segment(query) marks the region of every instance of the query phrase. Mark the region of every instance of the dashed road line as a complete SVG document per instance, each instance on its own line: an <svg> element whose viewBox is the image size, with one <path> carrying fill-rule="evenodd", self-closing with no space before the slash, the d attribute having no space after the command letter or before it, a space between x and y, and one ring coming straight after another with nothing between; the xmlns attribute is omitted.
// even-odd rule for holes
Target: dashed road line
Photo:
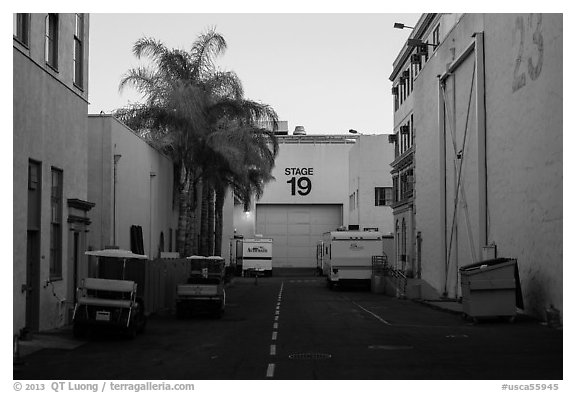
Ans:
<svg viewBox="0 0 576 393"><path fill-rule="evenodd" d="M275 365L274 363L270 363L267 370L266 377L271 378L274 376Z"/></svg>
<svg viewBox="0 0 576 393"><path fill-rule="evenodd" d="M273 329L271 340L274 342L277 340L278 332L278 322L280 312L280 308L282 296L284 282L282 282L281 285L278 296L277 304L275 309ZM266 374L266 378L274 378L275 365L274 363L269 363ZM270 344L270 356L276 356L277 349L275 344Z"/></svg>

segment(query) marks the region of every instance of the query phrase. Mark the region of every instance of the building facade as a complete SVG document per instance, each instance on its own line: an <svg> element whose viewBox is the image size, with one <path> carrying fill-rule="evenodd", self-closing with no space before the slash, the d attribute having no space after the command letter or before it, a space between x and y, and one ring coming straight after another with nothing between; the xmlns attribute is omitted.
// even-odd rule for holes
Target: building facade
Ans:
<svg viewBox="0 0 576 393"><path fill-rule="evenodd" d="M274 180L266 185L263 196L246 212L242 204L236 204L234 211L234 222L235 234L247 238L253 237L257 234L274 239L273 252L274 267L285 268L316 268L316 245L322 238L323 233L342 227L357 226L362 229L377 229L387 234L393 230L391 206L392 177L382 172L392 158L393 150L387 141L387 135L314 135L298 134L300 127L294 135L278 135L280 148L273 172Z"/></svg>
<svg viewBox="0 0 576 393"><path fill-rule="evenodd" d="M344 135L279 135L279 152L272 175L276 179L266 185L262 198L254 203L250 211L244 212L243 205L235 205L235 234L248 238L258 234L274 239L274 266L285 268L316 268L316 244L322 237L323 233L348 224L348 154L357 138Z"/></svg>
<svg viewBox="0 0 576 393"><path fill-rule="evenodd" d="M142 139L129 128L111 115L89 115L88 120L89 137L88 170L90 181L88 187L89 198L97 204L90 213L93 228L88 237L88 247L95 249L102 249L108 245L130 250L134 248L135 236L143 246L143 251L150 259L159 258L161 252L176 252L176 234L178 214L178 201L175 195L173 178L174 172L172 161ZM135 226L139 232L133 231Z"/></svg>
<svg viewBox="0 0 576 393"><path fill-rule="evenodd" d="M349 192L349 221L349 226L355 226L360 230L377 230L386 235L393 234L393 218L391 206L393 202L393 190L392 177L385 171L394 156L394 147L388 143L388 135L360 135L356 142L349 152L349 174L348 178Z"/></svg>
<svg viewBox="0 0 576 393"><path fill-rule="evenodd" d="M74 279L86 258L81 251L86 246L86 235L91 223L87 215L94 204L88 199L87 172L88 165L87 156L88 61L89 14L14 14L13 25L13 334L22 334L23 329L31 331L45 330L61 326L67 322L75 288Z"/></svg>
<svg viewBox="0 0 576 393"><path fill-rule="evenodd" d="M517 259L524 303L528 313L543 317L545 308L551 304L562 310L563 269L562 264L562 104L562 14L465 14L453 19L454 24L441 35L437 46L414 80L413 124L415 128L415 230L420 234L422 253L422 277L445 296L456 298L460 296L459 268L471 263L496 256Z"/></svg>
<svg viewBox="0 0 576 393"><path fill-rule="evenodd" d="M418 92L415 88L415 80L437 46L441 36L445 34L447 24L442 14L423 14L412 31L406 44L393 63L393 71L389 78L393 85L392 89L394 110L394 118L393 132L388 141L394 145L394 158L391 163L393 184L393 200L394 230L397 268L411 277L421 277L421 258L420 237L417 233L416 229L415 190L414 192L415 174L416 129L415 124L414 102ZM420 40L424 45L418 46L408 45L409 40Z"/></svg>

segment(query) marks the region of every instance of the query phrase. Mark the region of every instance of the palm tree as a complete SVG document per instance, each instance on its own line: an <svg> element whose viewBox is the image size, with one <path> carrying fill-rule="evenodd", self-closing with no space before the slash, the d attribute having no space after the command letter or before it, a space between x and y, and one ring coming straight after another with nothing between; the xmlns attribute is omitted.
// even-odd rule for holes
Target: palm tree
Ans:
<svg viewBox="0 0 576 393"><path fill-rule="evenodd" d="M277 116L273 109L266 105L244 99L242 85L235 73L218 71L214 65L214 58L226 50L226 42L221 35L211 29L197 38L189 52L178 49L169 49L161 42L148 38L143 38L134 43L133 52L138 58L147 57L151 60L151 67L131 69L121 80L120 87L132 86L143 95L145 103L131 106L114 111L117 117L163 151L172 157L175 167L179 204L177 249L188 254L196 250L190 250L194 245L193 241L186 242L186 238L194 235L188 218L196 209L196 186L201 181L207 205L213 205L214 189L223 190L221 185L214 186L219 179L236 177L235 183L250 179L249 171L238 164L253 165L246 157L254 149L247 144L238 144L238 140L233 131L256 124L260 120L271 121L275 128L277 124ZM200 240L213 231L207 216L200 218L205 227ZM277 146L274 138L273 153L259 152L261 157L276 156ZM222 132L224 123L236 125ZM240 146L246 150L241 152ZM264 167L271 169L269 164Z"/></svg>
<svg viewBox="0 0 576 393"><path fill-rule="evenodd" d="M222 241L223 207L227 191L232 189L237 197L246 205L250 205L251 198L255 194L257 198L261 197L265 183L273 179L271 173L278 150L278 144L275 134L271 131L248 124L242 125L237 122L221 122L220 126L212 132L206 144L205 169L203 173L203 182L214 190L203 191L204 198L202 206L202 213L208 218L201 235L203 246L203 250L212 251L212 245L215 254L220 256ZM214 223L211 222L214 214Z"/></svg>

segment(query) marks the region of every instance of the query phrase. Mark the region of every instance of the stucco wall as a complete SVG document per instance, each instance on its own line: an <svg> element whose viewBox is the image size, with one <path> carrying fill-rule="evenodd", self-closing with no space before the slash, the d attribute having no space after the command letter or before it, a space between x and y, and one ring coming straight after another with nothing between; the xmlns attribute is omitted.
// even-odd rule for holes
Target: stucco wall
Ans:
<svg viewBox="0 0 576 393"><path fill-rule="evenodd" d="M438 128L438 75L444 73L454 54L458 56L473 39L473 32L484 32L485 74L488 243L494 242L498 248L498 256L518 258L523 293L528 312L542 316L545 307L551 303L562 310L562 17L545 13L539 26L536 16L530 21L528 15L510 14L468 14L463 17L422 70L414 84L418 94L414 107L416 134L416 230L422 232L423 277L442 293L445 283L444 252L441 248L441 234L444 229L449 243L454 199L453 150L448 123L446 129L446 200L441 200L440 145L443 137ZM476 113L473 108L469 117L468 142L464 154L463 181L470 222L470 238L461 196L458 212L458 245L459 267L471 261L469 238L479 247L478 221L479 217ZM467 58L447 81L448 101L456 103L455 124L457 144L461 148L465 126L473 58ZM543 61L540 71L533 67L530 76L529 61L536 67L540 54L534 40L539 31L542 35ZM453 296L456 284L456 265L452 262L447 288ZM514 78L524 73L525 85L517 90L513 88ZM520 26L525 26L522 57L516 62L520 49ZM441 213L446 204L447 228L441 228Z"/></svg>
<svg viewBox="0 0 576 393"><path fill-rule="evenodd" d="M159 256L160 234L164 236L164 251L169 251L169 230L172 229L172 242L174 246L177 226L177 204L173 205L173 167L170 159L158 152L112 116L90 115L89 122L91 161L90 174L94 176L90 181L90 190L95 200L100 202L100 208L94 208L90 215L96 227L100 226L100 233L96 231L89 236L89 246L99 249L114 243L113 235L114 167L113 163L114 155L121 155L117 164L116 203L116 246L125 249L130 249L130 226L137 225L142 227L145 253L151 258Z"/></svg>
<svg viewBox="0 0 576 393"><path fill-rule="evenodd" d="M348 176L348 154L353 144L304 143L298 144L280 144L280 148L273 173L275 179L266 186L263 197L258 203L300 203L307 204L342 203L344 207L344 212L348 211L348 185L346 180ZM299 191L305 192L296 184L295 192L292 196L292 184L286 183L295 177L297 181L302 177L309 177L311 184L311 191L306 195L301 195ZM313 175L286 174L286 170L290 168L313 168Z"/></svg>
<svg viewBox="0 0 576 393"><path fill-rule="evenodd" d="M537 17L526 14L489 14L486 18L486 87L488 188L489 242L494 241L501 256L518 258L524 297L529 311L541 315L550 303L562 310L563 270L562 236L563 210L562 194L563 136L563 22L561 14L543 14L540 26ZM525 29L520 65L516 71L516 60L520 52L520 25ZM521 79L524 74L525 85L514 91L513 86L515 77ZM541 53L535 41L540 33L542 37ZM541 70L535 70L541 58Z"/></svg>
<svg viewBox="0 0 576 393"><path fill-rule="evenodd" d="M350 150L349 155L349 174L348 178L349 186L348 194L350 195L358 190L359 206L352 210L348 210L343 213L349 215L349 224L355 224L360 225L360 229L378 227L380 232L387 234L393 232L393 218L391 206L375 206L375 187L392 187L392 177L387 169L389 164L394 158L394 145L388 142L388 135L362 135Z"/></svg>
<svg viewBox="0 0 576 393"><path fill-rule="evenodd" d="M26 298L20 287L26 283L27 205L28 190L27 185L29 159L40 161L42 169L42 185L40 251L40 331L60 326L64 323L64 310L59 303L52 290L62 299L66 297L68 269L68 228L66 222L68 212L66 201L69 198L87 199L86 172L87 168L86 147L87 140L86 127L87 102L52 77L14 48L13 54L13 248L13 328L15 332L25 325ZM63 170L63 215L62 272L63 280L55 281L49 286L44 285L49 279L50 251L50 214L51 166Z"/></svg>

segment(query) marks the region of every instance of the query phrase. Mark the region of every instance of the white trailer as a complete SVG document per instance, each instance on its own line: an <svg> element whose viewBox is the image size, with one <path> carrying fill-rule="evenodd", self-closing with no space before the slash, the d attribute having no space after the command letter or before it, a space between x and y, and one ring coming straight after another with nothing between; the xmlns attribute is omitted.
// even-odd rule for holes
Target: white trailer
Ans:
<svg viewBox="0 0 576 393"><path fill-rule="evenodd" d="M257 275L272 275L272 261L273 239L269 238L255 238L251 239L242 239L242 253L240 257L242 268L242 276Z"/></svg>
<svg viewBox="0 0 576 393"><path fill-rule="evenodd" d="M340 286L349 285L370 285L372 273L372 256L379 255L383 255L382 233L378 232L365 231L335 231L325 233L323 239L325 253L323 260L324 275L326 275L328 285L331 289L336 285Z"/></svg>

